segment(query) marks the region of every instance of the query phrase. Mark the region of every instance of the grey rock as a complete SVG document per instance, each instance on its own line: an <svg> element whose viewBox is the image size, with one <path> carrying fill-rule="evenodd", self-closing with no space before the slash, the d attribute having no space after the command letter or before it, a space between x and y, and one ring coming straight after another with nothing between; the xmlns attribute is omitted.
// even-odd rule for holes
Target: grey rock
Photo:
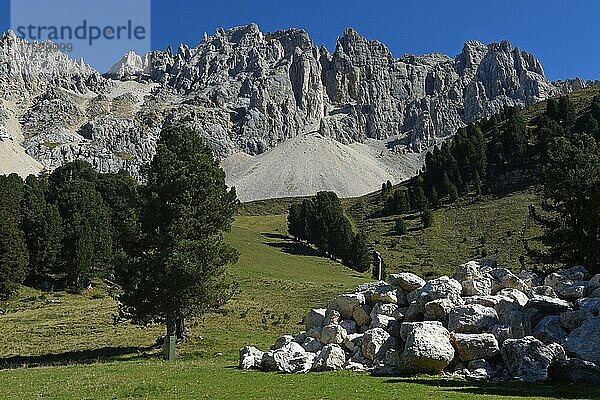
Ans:
<svg viewBox="0 0 600 400"><path fill-rule="evenodd" d="M562 313L559 317L559 321L562 327L569 331L573 330L580 327L587 319L593 316L591 312L582 308L581 310L577 310L569 311Z"/></svg>
<svg viewBox="0 0 600 400"><path fill-rule="evenodd" d="M512 377L525 382L536 382L548 380L548 369L551 364L557 361L566 359L564 351L560 345L556 344L546 345L533 337L529 336L521 339L507 339L502 345L501 352L504 362Z"/></svg>
<svg viewBox="0 0 600 400"><path fill-rule="evenodd" d="M588 384L600 384L600 367L591 362L575 358L570 358L572 359L558 361L551 365L548 372L550 380L555 382L579 384L581 383Z"/></svg>
<svg viewBox="0 0 600 400"><path fill-rule="evenodd" d="M477 334L467 334L453 333L450 338L458 356L462 361L466 362L479 359L483 359L492 357L499 353L499 347L498 342L494 335L489 333Z"/></svg>
<svg viewBox="0 0 600 400"><path fill-rule="evenodd" d="M305 318L305 325L306 331L310 331L313 328L323 327L325 319L326 309L311 309Z"/></svg>
<svg viewBox="0 0 600 400"><path fill-rule="evenodd" d="M471 261L457 267L452 277L454 279L461 283L465 281L470 281L475 280L482 277L481 272L481 264L475 261Z"/></svg>
<svg viewBox="0 0 600 400"><path fill-rule="evenodd" d="M553 273L547 276L544 281L545 285L551 287L559 297L566 299L577 299L583 297L585 288L585 286L577 283L580 281L574 281L568 278L573 276L576 277L583 276L583 273L580 274L576 273L567 273L567 275L563 275L564 271L561 273Z"/></svg>
<svg viewBox="0 0 600 400"><path fill-rule="evenodd" d="M325 318L323 324L324 326L329 325L336 325L341 323L342 317L340 313L336 310L332 309L328 309L325 314Z"/></svg>
<svg viewBox="0 0 600 400"><path fill-rule="evenodd" d="M564 312L572 310L572 305L568 301L557 298L554 298L546 296L539 296L537 295L530 298L525 307L525 308L530 309L536 309L541 316L552 315L558 315Z"/></svg>
<svg viewBox="0 0 600 400"><path fill-rule="evenodd" d="M314 360L311 370L314 371L331 371L335 370L342 369L346 361L346 356L344 351L339 345L335 344L330 344L323 347L323 349L319 352L318 356Z"/></svg>
<svg viewBox="0 0 600 400"><path fill-rule="evenodd" d="M595 363L595 364L600 365L600 347L598 344L598 339L600 332L600 318L593 317L587 319L582 325L571 332L567 337L564 343L565 351L571 356Z"/></svg>
<svg viewBox="0 0 600 400"><path fill-rule="evenodd" d="M462 286L459 282L451 278L444 276L439 278L428 281L422 288L418 289L415 300L418 306L418 311L423 314L425 311L424 307L428 302L439 299L447 299L455 305L462 305L464 302L461 296Z"/></svg>
<svg viewBox="0 0 600 400"><path fill-rule="evenodd" d="M487 274L492 278L492 294L497 294L500 290L508 288L517 289L521 291L525 291L527 287L523 281L507 269L501 268L491 269Z"/></svg>
<svg viewBox="0 0 600 400"><path fill-rule="evenodd" d="M577 301L577 304L580 309L586 310L597 316L599 316L600 310L600 298L582 298Z"/></svg>
<svg viewBox="0 0 600 400"><path fill-rule="evenodd" d="M310 371L316 356L314 353L306 352L301 345L294 342L291 342L276 350L274 350L264 353L261 363L261 368L266 371L277 371L287 373L304 373Z"/></svg>
<svg viewBox="0 0 600 400"><path fill-rule="evenodd" d="M313 353L315 353L319 351L323 348L324 344L320 341L317 339L308 336L302 344L302 348L303 347L305 351Z"/></svg>
<svg viewBox="0 0 600 400"><path fill-rule="evenodd" d="M362 354L367 359L373 361L385 354L386 351L396 343L395 338L391 337L383 328L373 328L365 332L362 339Z"/></svg>
<svg viewBox="0 0 600 400"><path fill-rule="evenodd" d="M388 281L390 285L397 287L403 290L408 293L414 290L419 289L425 285L425 280L416 275L412 273L404 272L405 273L393 274L388 275Z"/></svg>
<svg viewBox="0 0 600 400"><path fill-rule="evenodd" d="M353 318L357 323L359 325L369 325L371 322L370 311L371 313L371 307L365 304L359 306L354 309L353 314Z"/></svg>
<svg viewBox="0 0 600 400"><path fill-rule="evenodd" d="M340 324L343 329L348 333L346 334L355 334L357 331L358 327L356 322L352 320L345 320L340 323Z"/></svg>
<svg viewBox="0 0 600 400"><path fill-rule="evenodd" d="M546 316L539 322L533 331L533 336L539 340L545 343L556 343L563 344L568 334L568 332L560 325L560 316Z"/></svg>
<svg viewBox="0 0 600 400"><path fill-rule="evenodd" d="M466 279L461 282L463 290L462 293L465 296L486 296L491 294L492 282L490 278L484 277L479 277L474 279Z"/></svg>
<svg viewBox="0 0 600 400"><path fill-rule="evenodd" d="M271 350L275 350L279 349L285 345L286 345L294 341L294 337L290 335L283 335L276 339L276 340L273 346L271 346Z"/></svg>
<svg viewBox="0 0 600 400"><path fill-rule="evenodd" d="M247 370L250 369L259 369L261 365L262 360L264 353L255 347L251 346L246 346L239 350L240 358L239 368Z"/></svg>
<svg viewBox="0 0 600 400"><path fill-rule="evenodd" d="M450 335L447 329L442 326L440 322L434 321L425 322L403 323L401 327L401 335L405 343L404 349L400 358L399 365L399 369L404 373L439 373L448 366L454 357L454 349L450 341Z"/></svg>
<svg viewBox="0 0 600 400"><path fill-rule="evenodd" d="M481 305L474 304L453 308L449 315L448 329L453 332L462 333L480 333L498 323L498 316L496 312L493 308L481 306Z"/></svg>
<svg viewBox="0 0 600 400"><path fill-rule="evenodd" d="M448 316L450 312L455 305L448 299L438 299L429 302L425 304L425 313L424 317L426 321L427 320L439 321L447 324L448 320Z"/></svg>
<svg viewBox="0 0 600 400"><path fill-rule="evenodd" d="M329 310L330 309L338 311L343 319L351 319L355 308L365 303L365 296L360 293L354 293L352 294L344 294L337 297L332 302L329 306Z"/></svg>
<svg viewBox="0 0 600 400"><path fill-rule="evenodd" d="M343 343L344 339L346 338L347 334L346 330L340 325L336 324L330 324L323 327L320 338L320 341L325 344L339 344Z"/></svg>

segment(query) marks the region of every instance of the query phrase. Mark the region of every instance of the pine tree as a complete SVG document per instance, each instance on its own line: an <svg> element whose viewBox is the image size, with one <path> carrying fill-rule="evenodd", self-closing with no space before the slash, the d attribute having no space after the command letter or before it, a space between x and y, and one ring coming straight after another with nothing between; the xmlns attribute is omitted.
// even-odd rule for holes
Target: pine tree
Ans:
<svg viewBox="0 0 600 400"><path fill-rule="evenodd" d="M423 225L424 228L427 228L431 226L433 222L433 216L430 210L429 209L425 209L421 214L421 221Z"/></svg>
<svg viewBox="0 0 600 400"><path fill-rule="evenodd" d="M0 300L6 300L10 296L16 292L20 284L22 284L27 274L28 254L23 232L20 228L20 205L23 195L23 182L21 178L15 174L7 176L0 176L0 225Z"/></svg>
<svg viewBox="0 0 600 400"><path fill-rule="evenodd" d="M546 115L551 119L555 121L559 121L560 120L560 116L558 103L556 99L555 98L551 98L547 100L546 109Z"/></svg>
<svg viewBox="0 0 600 400"><path fill-rule="evenodd" d="M371 252L365 236L363 232L359 231L354 237L352 242L353 256L353 260L352 265L355 270L362 273L368 271L371 265Z"/></svg>
<svg viewBox="0 0 600 400"><path fill-rule="evenodd" d="M475 175L475 191L478 198L480 198L482 194L482 187L480 177L478 172L476 172Z"/></svg>
<svg viewBox="0 0 600 400"><path fill-rule="evenodd" d="M26 180L24 195L21 204L22 213L21 226L24 233L29 255L28 282L39 283L52 273L60 273L59 257L62 246L62 241L64 236L61 216L56 205L48 204L45 197L45 193L47 185L45 176L39 178L31 174Z"/></svg>
<svg viewBox="0 0 600 400"><path fill-rule="evenodd" d="M560 117L564 124L568 126L572 125L575 121L576 116L574 107L569 97L570 96L560 96L558 103L558 110Z"/></svg>
<svg viewBox="0 0 600 400"><path fill-rule="evenodd" d="M147 323L159 320L166 323L168 337L181 334L185 318L201 315L225 303L231 296L231 286L225 276L226 266L235 262L238 256L236 250L223 241L222 232L230 229L238 203L235 190L226 188L224 173L209 147L203 143L199 134L185 127L169 126L162 131L155 155L147 171L147 184L142 192L143 210L139 244L129 251L127 263L117 269L117 279L123 290L119 298L124 307L122 315L140 323Z"/></svg>
<svg viewBox="0 0 600 400"><path fill-rule="evenodd" d="M395 230L396 234L401 235L402 235L406 234L407 230L406 223L403 218L400 218L396 220L395 225Z"/></svg>
<svg viewBox="0 0 600 400"><path fill-rule="evenodd" d="M413 208L417 211L421 211L427 207L427 198L425 195L422 185L418 185L414 188L413 193Z"/></svg>
<svg viewBox="0 0 600 400"><path fill-rule="evenodd" d="M435 186L434 185L431 189L430 195L429 198L429 203L430 203L432 207L436 208L439 207L439 196L437 190Z"/></svg>
<svg viewBox="0 0 600 400"><path fill-rule="evenodd" d="M297 203L290 205L288 212L288 220L287 218L288 226L288 230L289 234L293 236L298 241L302 235L303 223L301 213L301 205Z"/></svg>

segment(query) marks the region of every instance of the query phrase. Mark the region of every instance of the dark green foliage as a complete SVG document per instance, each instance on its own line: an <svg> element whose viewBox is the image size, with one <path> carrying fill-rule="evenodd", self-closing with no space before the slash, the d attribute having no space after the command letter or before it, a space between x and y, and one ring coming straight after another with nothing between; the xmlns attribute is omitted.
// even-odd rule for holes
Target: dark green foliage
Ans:
<svg viewBox="0 0 600 400"><path fill-rule="evenodd" d="M372 263L371 251L365 235L361 230L354 237L352 243L352 257L351 261L353 269L359 272L363 273L369 270Z"/></svg>
<svg viewBox="0 0 600 400"><path fill-rule="evenodd" d="M388 196L386 202L386 209L387 213L392 214L399 214L406 213L410 211L410 207L408 191L405 187L401 187Z"/></svg>
<svg viewBox="0 0 600 400"><path fill-rule="evenodd" d="M424 228L427 228L431 226L433 222L433 216L431 210L427 209L425 209L421 214L421 221Z"/></svg>
<svg viewBox="0 0 600 400"><path fill-rule="evenodd" d="M135 236L139 231L139 212L141 205L140 186L137 181L124 171L116 173L98 174L97 189L110 210L111 218L113 250L115 257L120 256L130 246L136 242Z"/></svg>
<svg viewBox="0 0 600 400"><path fill-rule="evenodd" d="M439 207L439 197L438 192L435 186L432 186L429 196L429 202L431 206L435 208Z"/></svg>
<svg viewBox="0 0 600 400"><path fill-rule="evenodd" d="M401 235L402 235L406 234L407 230L406 223L403 218L400 218L396 220L395 225L395 230L396 234Z"/></svg>
<svg viewBox="0 0 600 400"><path fill-rule="evenodd" d="M477 197L481 197L482 193L482 186L478 171L475 174L475 183L474 181L475 192L477 196Z"/></svg>
<svg viewBox="0 0 600 400"><path fill-rule="evenodd" d="M28 281L32 283L41 283L48 275L61 271L60 256L64 236L61 216L56 205L47 203L45 195L47 188L47 176L43 175L39 178L34 175L30 175L26 179L21 207L22 211L21 226L25 235L29 256Z"/></svg>
<svg viewBox="0 0 600 400"><path fill-rule="evenodd" d="M575 122L576 116L574 108L572 102L568 96L561 96L558 102L558 111L560 120L563 124L567 125L571 125Z"/></svg>
<svg viewBox="0 0 600 400"><path fill-rule="evenodd" d="M24 236L20 226L20 220L19 205L23 196L23 182L21 178L15 174L7 176L0 176L0 225L0 300L4 300L17 291L18 287L24 280L27 274L28 254Z"/></svg>
<svg viewBox="0 0 600 400"><path fill-rule="evenodd" d="M238 203L234 189L228 190L225 184L225 175L211 151L202 141L197 133L185 127L172 126L164 129L157 145L157 152L147 171L147 183L141 194L143 203L140 230L136 245L125 249L128 257L116 271L117 279L123 289L119 299L123 305L122 314L140 323L166 321L168 335L176 334L184 318L200 315L223 304L230 297L232 288L225 276L226 266L237 261L238 253L223 241L222 232L230 228Z"/></svg>
<svg viewBox="0 0 600 400"><path fill-rule="evenodd" d="M551 98L547 100L546 107L546 115L551 119L555 121L559 121L560 119L560 115L559 111L558 102L555 98Z"/></svg>
<svg viewBox="0 0 600 400"><path fill-rule="evenodd" d="M323 256L327 256L333 259L339 259L346 265L359 270L365 258L364 249L367 245L364 235L357 237L353 232L351 223L346 215L339 199L334 192L319 192L313 199L306 199L299 205L290 205L288 212L288 233L298 239L305 240L316 247ZM357 243L361 246L358 250Z"/></svg>
<svg viewBox="0 0 600 400"><path fill-rule="evenodd" d="M81 161L76 161L57 168L49 177L49 200L57 206L63 221L64 240L62 244L61 263L66 274L68 286L74 290L79 290L89 285L92 278L102 276L106 273L112 258L112 234L110 210L101 195L96 188L98 175L89 163Z"/></svg>
<svg viewBox="0 0 600 400"><path fill-rule="evenodd" d="M593 137L585 134L577 134L570 140L564 137L556 138L549 147L549 161L545 169L544 180L545 194L548 200L545 206L545 215L536 215L547 227L546 243L551 246L553 258L568 264L582 264L600 273L600 146Z"/></svg>
<svg viewBox="0 0 600 400"><path fill-rule="evenodd" d="M417 184L414 188L412 193L411 204L413 209L417 211L421 211L425 209L428 205L428 201L423 188L421 184Z"/></svg>

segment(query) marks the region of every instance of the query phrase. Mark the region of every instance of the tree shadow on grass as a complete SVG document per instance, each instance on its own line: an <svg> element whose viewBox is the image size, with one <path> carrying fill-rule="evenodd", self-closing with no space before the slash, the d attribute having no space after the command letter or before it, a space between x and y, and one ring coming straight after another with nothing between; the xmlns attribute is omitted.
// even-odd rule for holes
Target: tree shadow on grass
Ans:
<svg viewBox="0 0 600 400"><path fill-rule="evenodd" d="M48 354L33 356L16 356L0 358L0 370L35 367L46 366L58 366L80 364L92 364L98 362L106 362L131 360L132 357L125 357L134 355L140 358L158 357L159 356L146 353L156 348L152 346L147 347L105 347L97 349L67 352L56 354Z"/></svg>
<svg viewBox="0 0 600 400"><path fill-rule="evenodd" d="M270 242L262 243L268 246L279 249L283 252L288 254L304 256L310 256L317 257L321 255L313 248L302 242L297 242L288 240L284 242L275 242L277 243Z"/></svg>
<svg viewBox="0 0 600 400"><path fill-rule="evenodd" d="M600 398L600 387L592 385L572 384L551 384L545 383L541 384L537 384L517 382L494 383L440 379L414 378L394 378L384 381L387 383L408 383L435 386L446 392L460 394L470 394L480 396L486 395L505 396L509 398L530 397L541 397L555 399L571 399L594 398Z"/></svg>

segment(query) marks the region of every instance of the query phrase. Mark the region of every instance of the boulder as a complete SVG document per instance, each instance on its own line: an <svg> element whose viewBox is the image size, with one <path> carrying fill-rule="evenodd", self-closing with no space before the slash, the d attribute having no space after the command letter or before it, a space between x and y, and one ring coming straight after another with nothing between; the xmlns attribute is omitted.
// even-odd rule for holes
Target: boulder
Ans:
<svg viewBox="0 0 600 400"><path fill-rule="evenodd" d="M305 318L305 326L307 332L316 327L321 327L324 325L326 309L311 309Z"/></svg>
<svg viewBox="0 0 600 400"><path fill-rule="evenodd" d="M556 298L558 297L554 290L549 286L541 285L543 286L537 286L533 287L526 291L528 296L531 298L537 295L538 296L544 296Z"/></svg>
<svg viewBox="0 0 600 400"><path fill-rule="evenodd" d="M490 328L499 322L497 312L492 308L475 304L456 307L449 312L448 330L459 333L480 333Z"/></svg>
<svg viewBox="0 0 600 400"><path fill-rule="evenodd" d="M588 297L593 298L600 298L600 287L598 287L591 291Z"/></svg>
<svg viewBox="0 0 600 400"><path fill-rule="evenodd" d="M353 319L356 321L358 325L369 325L371 322L370 311L371 313L371 307L365 304L364 304L355 308L355 309L353 313Z"/></svg>
<svg viewBox="0 0 600 400"><path fill-rule="evenodd" d="M371 301L377 303L377 302L386 303L397 304L398 302L397 291L398 290L389 285L384 286L380 286L375 289L370 295Z"/></svg>
<svg viewBox="0 0 600 400"><path fill-rule="evenodd" d="M347 334L346 330L340 325L336 324L331 324L324 327L321 333L320 341L326 345L329 344L339 344L343 343L344 339L346 338Z"/></svg>
<svg viewBox="0 0 600 400"><path fill-rule="evenodd" d="M424 310L422 313L420 310L420 305L416 301L412 301L409 305L404 316L404 321L409 322L414 322L423 320L423 318Z"/></svg>
<svg viewBox="0 0 600 400"><path fill-rule="evenodd" d="M239 351L240 357L239 368L246 370L251 369L259 369L261 365L262 360L264 353L255 347L251 346L245 346Z"/></svg>
<svg viewBox="0 0 600 400"><path fill-rule="evenodd" d="M526 271L524 270L519 272L518 277L522 281L530 288L536 287L542 285L542 279L535 273L530 271Z"/></svg>
<svg viewBox="0 0 600 400"><path fill-rule="evenodd" d="M353 334L357 333L357 331L358 327L356 322L352 320L345 320L340 323L340 324L343 329L348 333L346 334Z"/></svg>
<svg viewBox="0 0 600 400"><path fill-rule="evenodd" d="M454 348L450 341L450 334L447 329L443 327L441 323L436 321L428 321L426 322L413 322L403 323L401 327L401 336L405 343L404 349L400 358L399 365L401 372L408 373L439 373L450 364L454 357Z"/></svg>
<svg viewBox="0 0 600 400"><path fill-rule="evenodd" d="M336 310L332 309L328 309L326 312L325 317L324 324L323 326L335 324L340 324L342 317L340 313Z"/></svg>
<svg viewBox="0 0 600 400"><path fill-rule="evenodd" d="M499 347L498 342L494 335L489 333L477 334L469 334L453 333L450 338L458 356L462 361L466 362L479 359L483 359L492 357L499 353Z"/></svg>
<svg viewBox="0 0 600 400"><path fill-rule="evenodd" d="M563 344L568 334L568 332L560 325L560 316L546 316L539 322L533 331L533 336L539 340L545 343L556 343Z"/></svg>
<svg viewBox="0 0 600 400"><path fill-rule="evenodd" d="M492 294L496 294L498 292L503 289L510 288L517 289L522 291L526 290L527 287L523 281L507 269L503 268L496 268L489 271L488 274L492 280Z"/></svg>
<svg viewBox="0 0 600 400"><path fill-rule="evenodd" d="M591 362L575 358L570 358L572 359L558 361L551 365L548 371L549 379L555 382L579 384L600 384L600 367Z"/></svg>
<svg viewBox="0 0 600 400"><path fill-rule="evenodd" d="M444 276L439 278L428 281L422 288L418 290L415 301L416 301L419 307L419 312L423 314L425 312L424 308L425 304L431 301L439 299L447 299L455 305L462 305L464 302L461 296L462 290L462 285L457 281L446 276Z"/></svg>
<svg viewBox="0 0 600 400"><path fill-rule="evenodd" d="M577 266L570 268L557 271L557 273L561 275L567 279L573 281L583 281L589 278L589 273L584 266Z"/></svg>
<svg viewBox="0 0 600 400"><path fill-rule="evenodd" d="M399 307L395 304L383 303L376 303L372 309L370 315L373 320L377 315L383 315L396 318L398 314Z"/></svg>
<svg viewBox="0 0 600 400"><path fill-rule="evenodd" d="M501 290L496 294L499 296L507 297L515 301L520 307L524 307L527 303L529 299L529 297L523 292L517 289L511 288L506 288Z"/></svg>
<svg viewBox="0 0 600 400"><path fill-rule="evenodd" d="M294 341L294 337L290 335L283 335L276 339L276 340L273 346L271 346L271 350L276 350L284 346L285 345L290 343Z"/></svg>
<svg viewBox="0 0 600 400"><path fill-rule="evenodd" d="M461 284L462 284L462 292L463 296L486 296L491 294L492 282L490 278L486 277L477 277L479 278L463 280Z"/></svg>
<svg viewBox="0 0 600 400"><path fill-rule="evenodd" d="M425 304L425 314L424 316L425 320L439 321L447 324L449 314L454 305L449 299L438 299L429 302Z"/></svg>
<svg viewBox="0 0 600 400"><path fill-rule="evenodd" d="M383 328L373 328L365 332L362 339L362 353L365 358L372 361L385 354L388 348L392 347L396 340L389 335Z"/></svg>
<svg viewBox="0 0 600 400"><path fill-rule="evenodd" d="M347 370L350 370L358 372L364 372L373 369L373 362L363 356L362 351L359 347L354 353L351 358L347 359L346 363L343 368Z"/></svg>
<svg viewBox="0 0 600 400"><path fill-rule="evenodd" d="M362 343L364 334L361 334L358 333L354 334L349 334L345 339L342 346L352 353L354 353L362 347Z"/></svg>
<svg viewBox="0 0 600 400"><path fill-rule="evenodd" d="M287 373L303 373L308 372L311 368L315 359L316 355L313 353L305 351L302 346L294 342L291 342L276 350L274 350L264 353L261 363L261 368L266 371L277 371Z"/></svg>
<svg viewBox="0 0 600 400"><path fill-rule="evenodd" d="M478 304L486 307L490 307L494 308L498 303L500 299L500 297L498 296L494 296L488 295L486 296L478 296L466 297L464 300L466 305L473 304Z"/></svg>
<svg viewBox="0 0 600 400"><path fill-rule="evenodd" d="M577 304L581 310L586 310L597 316L599 316L600 310L600 298L582 298L577 301Z"/></svg>
<svg viewBox="0 0 600 400"><path fill-rule="evenodd" d="M540 316L554 315L558 315L564 312L572 310L572 305L567 301L557 298L550 297L546 296L539 296L537 295L530 298L525 307L527 310L532 308L536 310Z"/></svg>
<svg viewBox="0 0 600 400"><path fill-rule="evenodd" d="M560 323L562 327L569 331L573 330L580 327L587 319L593 316L591 312L584 309L580 309L566 312L561 314L559 318Z"/></svg>
<svg viewBox="0 0 600 400"><path fill-rule="evenodd" d="M526 382L536 382L548 380L548 369L551 364L557 361L566 359L564 351L560 345L556 344L546 345L533 337L529 336L521 339L509 339L503 342L501 350L502 358L512 378Z"/></svg>
<svg viewBox="0 0 600 400"><path fill-rule="evenodd" d="M600 274L596 274L591 278L589 282L589 286L593 288L600 288Z"/></svg>
<svg viewBox="0 0 600 400"><path fill-rule="evenodd" d="M513 310L500 315L500 323L490 328L489 332L493 334L501 344L505 339L519 339L531 335L532 331L531 324L531 319L528 314L522 311Z"/></svg>
<svg viewBox="0 0 600 400"><path fill-rule="evenodd" d="M331 371L335 370L342 369L346 361L346 356L344 351L339 345L335 344L330 344L323 347L323 348L316 357L313 362L311 370L319 372L322 371Z"/></svg>
<svg viewBox="0 0 600 400"><path fill-rule="evenodd" d="M412 273L403 272L405 273L393 274L388 275L388 280L390 285L397 287L408 293L414 290L419 289L424 286L426 282L422 278Z"/></svg>
<svg viewBox="0 0 600 400"><path fill-rule="evenodd" d="M459 282L470 281L475 280L481 277L481 266L478 262L474 261L470 261L457 267L454 274L453 274L452 278Z"/></svg>
<svg viewBox="0 0 600 400"><path fill-rule="evenodd" d="M307 337L303 343L302 342L302 347L303 347L305 351L315 353L319 351L323 348L324 344L321 341L311 337Z"/></svg>
<svg viewBox="0 0 600 400"><path fill-rule="evenodd" d="M293 341L299 344L303 344L307 337L306 331L300 331L295 337L294 335Z"/></svg>
<svg viewBox="0 0 600 400"><path fill-rule="evenodd" d="M600 318L592 317L586 320L579 328L577 328L570 333L565 340L564 347L569 356L576 357L600 365Z"/></svg>
<svg viewBox="0 0 600 400"><path fill-rule="evenodd" d="M355 308L365 303L365 296L361 293L353 293L351 294L343 294L334 299L329 306L329 310L330 309L338 311L343 319L351 319Z"/></svg>
<svg viewBox="0 0 600 400"><path fill-rule="evenodd" d="M314 338L320 340L323 327L315 327L313 328L306 332L307 339L309 337Z"/></svg>
<svg viewBox="0 0 600 400"><path fill-rule="evenodd" d="M396 321L396 319L392 317L385 315L378 314L373 318L372 319L371 324L371 328L381 328L387 330L391 323L395 321Z"/></svg>
<svg viewBox="0 0 600 400"><path fill-rule="evenodd" d="M577 282L570 279L566 276L560 273L552 273L545 278L544 283L547 286L551 287L559 297L567 299L577 299L583 297L585 288L585 286L577 283Z"/></svg>

